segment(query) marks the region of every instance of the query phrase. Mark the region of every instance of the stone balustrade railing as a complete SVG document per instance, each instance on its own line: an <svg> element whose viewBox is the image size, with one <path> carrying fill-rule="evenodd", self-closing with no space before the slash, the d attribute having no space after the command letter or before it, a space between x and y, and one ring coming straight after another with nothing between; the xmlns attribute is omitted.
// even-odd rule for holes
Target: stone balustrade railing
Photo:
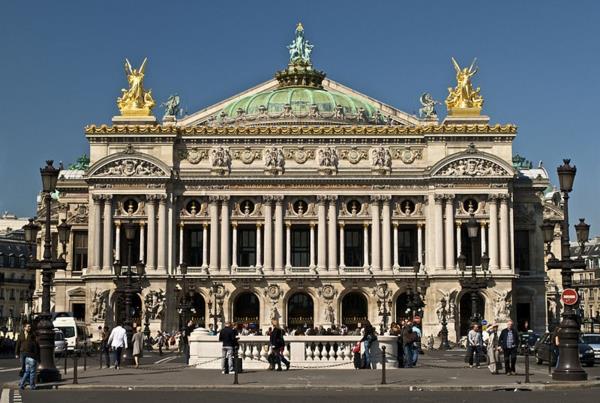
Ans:
<svg viewBox="0 0 600 403"><path fill-rule="evenodd" d="M352 348L360 340L360 336L285 336L285 344L284 355L292 364L293 368L332 368L347 369L354 368ZM222 345L218 340L218 336L209 336L206 329L197 328L190 337L190 364L202 369L210 369L221 368ZM269 336L241 336L239 340L239 346L238 356L243 360L243 369L268 369ZM397 352L397 336L379 336L377 341L372 344L370 349L373 362L377 368L382 362L382 347L386 346L386 368L395 368Z"/></svg>

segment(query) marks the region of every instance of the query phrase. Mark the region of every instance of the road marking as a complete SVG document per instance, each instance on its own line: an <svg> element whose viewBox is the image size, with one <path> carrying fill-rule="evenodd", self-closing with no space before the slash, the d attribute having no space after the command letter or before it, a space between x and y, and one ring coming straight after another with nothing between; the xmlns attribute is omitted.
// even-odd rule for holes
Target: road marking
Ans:
<svg viewBox="0 0 600 403"><path fill-rule="evenodd" d="M10 389L6 388L4 389L2 389L0 396L0 403L10 403Z"/></svg>
<svg viewBox="0 0 600 403"><path fill-rule="evenodd" d="M21 392L18 390L13 390L13 403L22 403L22 399Z"/></svg>
<svg viewBox="0 0 600 403"><path fill-rule="evenodd" d="M6 368L0 369L0 373L5 372L7 372L19 370L22 368L20 367L16 367L14 368Z"/></svg>
<svg viewBox="0 0 600 403"><path fill-rule="evenodd" d="M154 364L159 364L171 361L177 358L177 356L173 356L169 357L156 361Z"/></svg>

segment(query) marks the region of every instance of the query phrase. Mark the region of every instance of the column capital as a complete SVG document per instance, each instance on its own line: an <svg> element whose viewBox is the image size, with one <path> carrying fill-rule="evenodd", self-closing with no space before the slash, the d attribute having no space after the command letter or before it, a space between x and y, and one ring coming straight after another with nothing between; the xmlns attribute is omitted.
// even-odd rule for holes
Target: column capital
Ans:
<svg viewBox="0 0 600 403"><path fill-rule="evenodd" d="M121 223L121 221L116 220L112 223L116 226L114 227L120 227Z"/></svg>
<svg viewBox="0 0 600 403"><path fill-rule="evenodd" d="M455 196L454 194L444 194L443 197L446 201L450 201L454 200Z"/></svg>
<svg viewBox="0 0 600 403"><path fill-rule="evenodd" d="M381 200L381 196L379 195L371 195L369 198L369 199L373 204L379 202Z"/></svg>
<svg viewBox="0 0 600 403"><path fill-rule="evenodd" d="M142 229L146 224L144 221L140 221L139 224L139 225ZM120 222L119 223L120 225Z"/></svg>
<svg viewBox="0 0 600 403"><path fill-rule="evenodd" d="M434 197L435 204L441 204L445 197L444 196L446 195L440 194L435 194Z"/></svg>
<svg viewBox="0 0 600 403"><path fill-rule="evenodd" d="M238 224L236 221L232 221L234 222L231 222L231 226L234 228L237 228ZM205 228L207 226L209 225L206 223L204 223Z"/></svg>
<svg viewBox="0 0 600 403"><path fill-rule="evenodd" d="M274 201L274 196L270 195L263 195L262 198L264 204L269 205Z"/></svg>
<svg viewBox="0 0 600 403"><path fill-rule="evenodd" d="M367 229L369 228L370 223L366 222L364 222L363 225L364 228Z"/></svg>
<svg viewBox="0 0 600 403"><path fill-rule="evenodd" d="M182 221L180 221L178 225L181 229L183 229L185 225L186 224Z"/></svg>
<svg viewBox="0 0 600 403"><path fill-rule="evenodd" d="M326 195L317 195L316 198L319 204L325 204L328 198Z"/></svg>
<svg viewBox="0 0 600 403"><path fill-rule="evenodd" d="M202 225L204 229L207 229L209 227L209 223L207 222L203 222Z"/></svg>
<svg viewBox="0 0 600 403"><path fill-rule="evenodd" d="M462 224L462 221L457 220L455 223L457 228L461 228Z"/></svg>
<svg viewBox="0 0 600 403"><path fill-rule="evenodd" d="M380 198L384 205L389 205L391 201L392 197L391 195L381 195Z"/></svg>
<svg viewBox="0 0 600 403"><path fill-rule="evenodd" d="M157 200L159 195L157 194L147 194L145 197L148 202L152 203Z"/></svg>
<svg viewBox="0 0 600 403"><path fill-rule="evenodd" d="M285 224L285 225L287 228L291 228L292 224L290 221L286 221Z"/></svg>
<svg viewBox="0 0 600 403"><path fill-rule="evenodd" d="M393 221L392 224L393 227L396 228L400 225L399 224L397 221ZM417 224L418 227L420 224Z"/></svg>
<svg viewBox="0 0 600 403"><path fill-rule="evenodd" d="M499 194L498 197L501 203L507 203L509 201L510 197L510 195L508 194Z"/></svg>
<svg viewBox="0 0 600 403"><path fill-rule="evenodd" d="M343 222L338 222L338 226L341 228L344 228L345 227L345 223Z"/></svg>
<svg viewBox="0 0 600 403"><path fill-rule="evenodd" d="M257 222L256 225L257 228L261 228L263 225L263 223L261 222Z"/></svg>
<svg viewBox="0 0 600 403"><path fill-rule="evenodd" d="M485 228L487 224L488 223L484 220L481 220L480 222L480 226L483 228Z"/></svg>
<svg viewBox="0 0 600 403"><path fill-rule="evenodd" d="M218 196L219 200L223 202L228 202L230 200L230 196L228 195L222 195Z"/></svg>
<svg viewBox="0 0 600 403"><path fill-rule="evenodd" d="M415 225L417 225L417 228L422 228L426 225L423 223L419 222Z"/></svg>
<svg viewBox="0 0 600 403"><path fill-rule="evenodd" d="M309 225L310 228L312 228L316 227L316 224L314 222L310 222Z"/></svg>
<svg viewBox="0 0 600 403"><path fill-rule="evenodd" d="M327 200L335 202L336 200L337 202L338 196L336 195L330 195L326 196L327 198Z"/></svg>
<svg viewBox="0 0 600 403"><path fill-rule="evenodd" d="M167 195L165 194L160 194L156 196L159 202L159 204L165 204L167 200Z"/></svg>
<svg viewBox="0 0 600 403"><path fill-rule="evenodd" d="M103 200L107 201L111 201L113 197L113 195L111 194L104 194L100 195Z"/></svg>
<svg viewBox="0 0 600 403"><path fill-rule="evenodd" d="M209 195L208 198L209 198L209 202L215 204L220 200L220 196L216 195Z"/></svg>
<svg viewBox="0 0 600 403"><path fill-rule="evenodd" d="M95 204L99 204L102 199L103 201L103 195L101 194L92 194L92 199Z"/></svg>
<svg viewBox="0 0 600 403"><path fill-rule="evenodd" d="M277 205L282 205L284 198L284 196L282 195L273 195L272 197L276 204Z"/></svg>

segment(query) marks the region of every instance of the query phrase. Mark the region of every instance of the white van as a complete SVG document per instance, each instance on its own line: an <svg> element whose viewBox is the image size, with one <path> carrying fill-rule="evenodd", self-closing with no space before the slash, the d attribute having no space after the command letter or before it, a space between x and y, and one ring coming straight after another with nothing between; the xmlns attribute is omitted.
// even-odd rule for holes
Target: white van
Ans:
<svg viewBox="0 0 600 403"><path fill-rule="evenodd" d="M57 317L53 322L54 327L62 331L67 342L67 349L70 353L75 349L82 349L85 347L91 347L91 340L86 326L82 321L77 321L72 317Z"/></svg>

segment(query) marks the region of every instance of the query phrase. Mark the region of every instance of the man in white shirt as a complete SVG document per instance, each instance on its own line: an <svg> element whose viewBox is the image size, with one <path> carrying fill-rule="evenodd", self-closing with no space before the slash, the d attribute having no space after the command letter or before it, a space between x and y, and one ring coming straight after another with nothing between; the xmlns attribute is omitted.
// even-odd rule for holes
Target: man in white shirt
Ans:
<svg viewBox="0 0 600 403"><path fill-rule="evenodd" d="M109 337L108 342L110 346L114 353L115 369L120 369L121 357L123 349L128 347L128 344L126 330L119 324L114 328L113 328Z"/></svg>

